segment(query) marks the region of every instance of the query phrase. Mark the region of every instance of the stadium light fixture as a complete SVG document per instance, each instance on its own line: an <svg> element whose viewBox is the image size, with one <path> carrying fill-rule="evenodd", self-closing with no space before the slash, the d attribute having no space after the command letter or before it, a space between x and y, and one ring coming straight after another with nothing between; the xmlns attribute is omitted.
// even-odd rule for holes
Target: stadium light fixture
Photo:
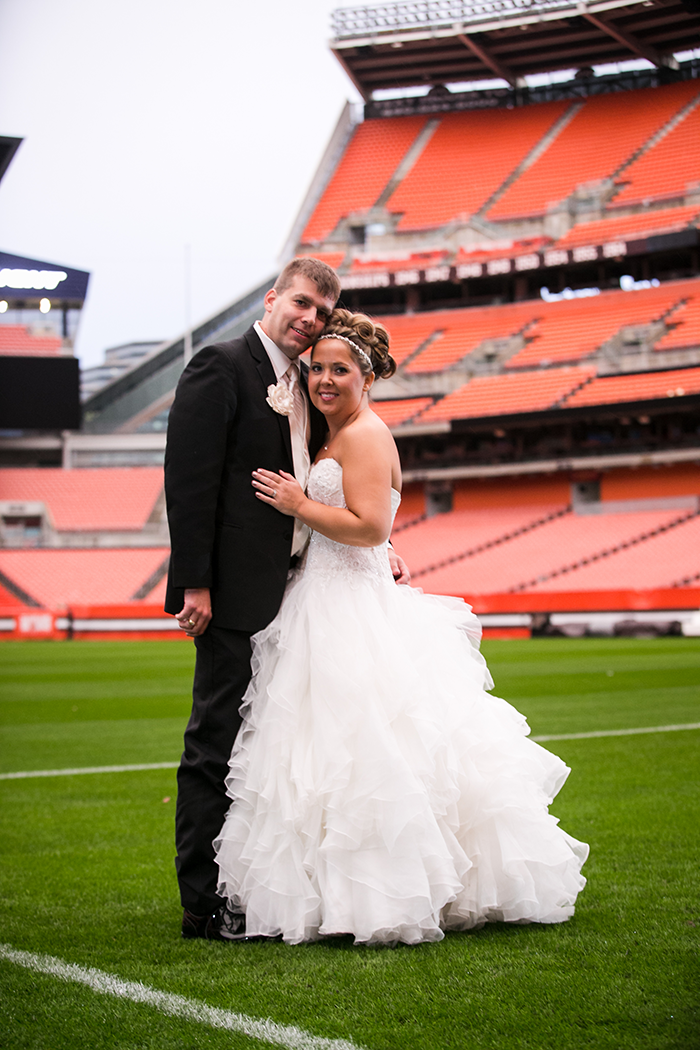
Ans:
<svg viewBox="0 0 700 1050"><path fill-rule="evenodd" d="M51 301L47 298L41 298L39 306L40 312L43 314L47 314L51 309Z"/></svg>

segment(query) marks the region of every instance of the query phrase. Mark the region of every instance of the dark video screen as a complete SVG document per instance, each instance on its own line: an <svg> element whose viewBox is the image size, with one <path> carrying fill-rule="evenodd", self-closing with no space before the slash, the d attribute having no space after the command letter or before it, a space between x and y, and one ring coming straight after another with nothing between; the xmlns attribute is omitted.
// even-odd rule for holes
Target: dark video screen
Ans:
<svg viewBox="0 0 700 1050"><path fill-rule="evenodd" d="M31 429L50 430L79 429L81 422L79 361L74 358L22 357L0 356L0 429Z"/></svg>

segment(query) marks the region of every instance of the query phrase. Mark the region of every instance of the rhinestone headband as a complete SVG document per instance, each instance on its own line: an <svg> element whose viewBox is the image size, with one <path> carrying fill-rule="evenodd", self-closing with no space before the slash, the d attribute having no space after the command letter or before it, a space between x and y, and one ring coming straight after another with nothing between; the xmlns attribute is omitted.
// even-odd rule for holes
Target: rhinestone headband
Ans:
<svg viewBox="0 0 700 1050"><path fill-rule="evenodd" d="M320 336L317 342L326 339L336 339L344 342L356 351L360 357L364 359L373 371L373 365L370 356L357 344L347 337L343 335L329 333Z"/></svg>

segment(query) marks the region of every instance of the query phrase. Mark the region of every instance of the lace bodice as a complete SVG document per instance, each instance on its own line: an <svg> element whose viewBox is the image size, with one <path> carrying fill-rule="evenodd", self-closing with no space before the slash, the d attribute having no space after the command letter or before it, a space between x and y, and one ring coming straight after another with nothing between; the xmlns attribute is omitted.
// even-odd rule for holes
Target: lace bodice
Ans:
<svg viewBox="0 0 700 1050"><path fill-rule="evenodd" d="M305 562L304 571L306 575L312 574L322 578L344 577L350 582L371 579L377 582L393 582L387 554L388 542L372 548L345 545L332 540L317 532L312 532ZM331 458L326 458L313 465L310 473L307 491L310 498L327 506L346 507L342 482L342 469L339 463ZM401 500L400 494L394 489L391 489L392 521L395 516Z"/></svg>

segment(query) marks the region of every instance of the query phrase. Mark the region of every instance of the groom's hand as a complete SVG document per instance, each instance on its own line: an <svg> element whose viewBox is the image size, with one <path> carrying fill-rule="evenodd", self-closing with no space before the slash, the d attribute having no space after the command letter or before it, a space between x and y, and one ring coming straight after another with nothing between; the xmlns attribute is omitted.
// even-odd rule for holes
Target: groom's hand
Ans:
<svg viewBox="0 0 700 1050"><path fill-rule="evenodd" d="M200 588L196 589L185 589L184 596L184 603L182 611L176 616L179 626L188 636L193 638L202 635L210 622L212 614L210 592L208 588Z"/></svg>
<svg viewBox="0 0 700 1050"><path fill-rule="evenodd" d="M388 553L392 574L397 584L409 585L410 581L410 572L404 560L396 553L391 545L388 549Z"/></svg>

